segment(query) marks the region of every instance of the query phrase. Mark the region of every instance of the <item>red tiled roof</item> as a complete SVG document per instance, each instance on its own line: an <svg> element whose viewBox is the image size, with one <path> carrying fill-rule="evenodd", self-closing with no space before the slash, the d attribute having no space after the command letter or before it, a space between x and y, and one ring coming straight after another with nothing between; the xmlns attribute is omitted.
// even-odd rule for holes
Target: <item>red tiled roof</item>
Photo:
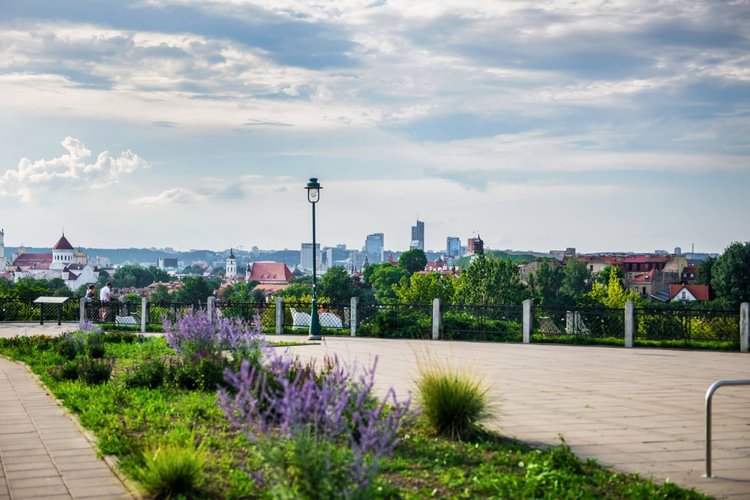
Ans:
<svg viewBox="0 0 750 500"><path fill-rule="evenodd" d="M289 284L272 284L266 283L268 284L260 284L256 286L254 290L258 290L265 293L271 293L281 291L289 287Z"/></svg>
<svg viewBox="0 0 750 500"><path fill-rule="evenodd" d="M249 280L261 283L286 283L294 276L283 262L256 262L252 264L252 268Z"/></svg>
<svg viewBox="0 0 750 500"><path fill-rule="evenodd" d="M31 268L36 269L48 269L52 262L53 258L52 253L23 253L14 260L13 265L21 269L27 269Z"/></svg>
<svg viewBox="0 0 750 500"><path fill-rule="evenodd" d="M660 255L630 255L632 256L627 256L622 259L622 263L666 263L669 259L669 257Z"/></svg>
<svg viewBox="0 0 750 500"><path fill-rule="evenodd" d="M56 244L53 246L53 250L74 250L74 248L70 243L65 237L64 234L63 234Z"/></svg>
<svg viewBox="0 0 750 500"><path fill-rule="evenodd" d="M709 287L706 285L701 285L693 284L689 285L675 284L670 284L670 294L669 299L671 300L675 297L684 289L688 291L694 296L696 300L701 301L709 301Z"/></svg>

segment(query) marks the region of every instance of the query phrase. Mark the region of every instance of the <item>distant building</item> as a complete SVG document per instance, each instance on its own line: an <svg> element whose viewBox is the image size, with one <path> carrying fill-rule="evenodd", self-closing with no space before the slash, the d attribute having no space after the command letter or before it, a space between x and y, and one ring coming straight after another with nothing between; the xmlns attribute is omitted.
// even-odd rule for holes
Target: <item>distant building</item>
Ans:
<svg viewBox="0 0 750 500"><path fill-rule="evenodd" d="M254 281L259 283L255 288L269 294L271 294L287 288L289 280L294 276L287 266L282 262L255 262L248 265L245 281Z"/></svg>
<svg viewBox="0 0 750 500"><path fill-rule="evenodd" d="M366 237L364 252L369 264L381 263L384 259L384 233L373 233Z"/></svg>
<svg viewBox="0 0 750 500"><path fill-rule="evenodd" d="M484 253L483 241L479 235L475 237L469 238L467 246L468 249L467 253L471 255L480 255Z"/></svg>
<svg viewBox="0 0 750 500"><path fill-rule="evenodd" d="M12 279L16 282L22 278L43 279L52 279L59 278L63 280L68 288L75 291L83 285L97 282L99 269L93 265L88 263L88 258L79 248L77 252L63 234L53 247L51 253L27 253L25 247L21 245L6 264L6 270L12 274Z"/></svg>
<svg viewBox="0 0 750 500"><path fill-rule="evenodd" d="M417 249L424 250L424 222L417 220L415 225L411 227L411 238L410 249Z"/></svg>
<svg viewBox="0 0 750 500"><path fill-rule="evenodd" d="M313 265L313 247L312 243L301 243L300 262L300 267L308 271L312 271ZM320 270L322 266L322 255L320 251L320 244L316 243L315 248L316 269Z"/></svg>
<svg viewBox="0 0 750 500"><path fill-rule="evenodd" d="M452 258L456 258L461 256L462 252L461 241L459 237L452 236L448 236L446 240L446 253L447 257Z"/></svg>
<svg viewBox="0 0 750 500"><path fill-rule="evenodd" d="M672 284L669 288L670 297L669 300L673 302L709 301L709 287L706 285L694 285Z"/></svg>
<svg viewBox="0 0 750 500"><path fill-rule="evenodd" d="M165 257L167 258L157 258L157 267L160 269L179 269L178 258L171 258Z"/></svg>
<svg viewBox="0 0 750 500"><path fill-rule="evenodd" d="M233 253L233 249L230 249L230 253L228 258L226 259L225 270L225 279L231 280L237 277L237 261Z"/></svg>
<svg viewBox="0 0 750 500"><path fill-rule="evenodd" d="M5 260L4 237L4 230L0 228L0 272L3 272L5 269L6 260Z"/></svg>

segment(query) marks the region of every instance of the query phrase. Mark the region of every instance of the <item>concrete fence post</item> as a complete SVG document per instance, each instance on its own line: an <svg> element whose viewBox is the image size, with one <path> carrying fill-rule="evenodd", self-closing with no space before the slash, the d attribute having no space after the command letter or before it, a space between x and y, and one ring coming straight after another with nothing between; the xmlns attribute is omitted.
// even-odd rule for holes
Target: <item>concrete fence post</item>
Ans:
<svg viewBox="0 0 750 500"><path fill-rule="evenodd" d="M351 336L355 337L357 333L358 311L358 297L351 297L350 312L350 328Z"/></svg>
<svg viewBox="0 0 750 500"><path fill-rule="evenodd" d="M532 302L529 298L523 301L523 316L522 320L523 326L523 343L528 344L531 342L531 334L533 330L533 317Z"/></svg>
<svg viewBox="0 0 750 500"><path fill-rule="evenodd" d="M745 353L750 352L750 303L745 302L740 305L740 350Z"/></svg>
<svg viewBox="0 0 750 500"><path fill-rule="evenodd" d="M284 323L284 301L283 297L275 297L275 334L279 335L283 333Z"/></svg>
<svg viewBox="0 0 750 500"><path fill-rule="evenodd" d="M147 330L148 320L149 322L148 314L149 310L148 303L148 298L143 297L141 301L141 333L145 333Z"/></svg>
<svg viewBox="0 0 750 500"><path fill-rule="evenodd" d="M440 336L440 332L442 320L441 316L440 305L440 299L436 297L433 301L432 324L432 340L439 340Z"/></svg>
<svg viewBox="0 0 750 500"><path fill-rule="evenodd" d="M215 296L209 296L207 300L207 314L209 321L213 322L216 318L216 300Z"/></svg>
<svg viewBox="0 0 750 500"><path fill-rule="evenodd" d="M81 297L80 299L79 312L79 325L88 319L86 315L86 301L85 297Z"/></svg>
<svg viewBox="0 0 750 500"><path fill-rule="evenodd" d="M628 348L632 348L634 344L634 329L635 325L634 316L634 305L632 301L627 301L625 305L624 318L624 347Z"/></svg>

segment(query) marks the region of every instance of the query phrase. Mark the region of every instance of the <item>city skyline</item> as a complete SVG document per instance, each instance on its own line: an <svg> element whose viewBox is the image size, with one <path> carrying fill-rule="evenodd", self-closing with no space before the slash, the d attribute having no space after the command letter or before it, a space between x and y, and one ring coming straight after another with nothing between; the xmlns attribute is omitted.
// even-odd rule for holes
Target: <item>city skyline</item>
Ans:
<svg viewBox="0 0 750 500"><path fill-rule="evenodd" d="M310 207L303 189L309 177L318 177L323 188L317 208L318 241L361 249L368 234L383 233L391 250L408 249L414 220L425 222L425 249L442 250L447 237L481 235L487 248L544 251L575 246L580 252L673 250L677 246L702 252L721 252L733 241L750 241L745 215L750 212L750 55L750 6L746 3L622 1L564 4L529 2L353 2L322 4L284 0L106 2L30 0L0 6L0 91L7 97L0 104L0 227L5 229L5 246L49 246L64 229L83 247L296 248L310 237Z"/></svg>

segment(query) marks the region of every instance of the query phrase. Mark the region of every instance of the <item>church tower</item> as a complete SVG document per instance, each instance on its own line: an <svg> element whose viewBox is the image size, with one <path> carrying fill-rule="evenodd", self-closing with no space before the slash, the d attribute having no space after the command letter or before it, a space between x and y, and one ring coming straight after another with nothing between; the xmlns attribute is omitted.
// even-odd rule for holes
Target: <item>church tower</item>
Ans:
<svg viewBox="0 0 750 500"><path fill-rule="evenodd" d="M51 269L63 269L67 266L73 263L75 253L75 249L67 239L63 233L61 237L53 247L52 255L52 262L49 267Z"/></svg>
<svg viewBox="0 0 750 500"><path fill-rule="evenodd" d="M226 261L225 272L225 279L234 279L237 275L237 262L235 257L233 254L233 249L230 249L230 254Z"/></svg>

